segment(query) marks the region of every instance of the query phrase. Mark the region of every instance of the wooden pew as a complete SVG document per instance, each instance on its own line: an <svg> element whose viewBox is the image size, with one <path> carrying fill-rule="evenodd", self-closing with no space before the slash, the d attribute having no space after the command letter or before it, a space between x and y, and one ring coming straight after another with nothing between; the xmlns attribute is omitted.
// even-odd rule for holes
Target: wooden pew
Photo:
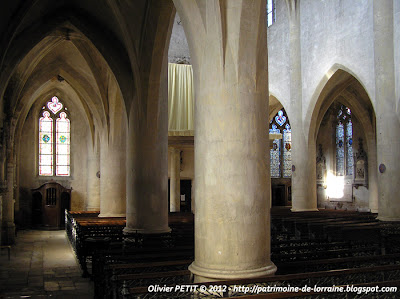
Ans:
<svg viewBox="0 0 400 299"><path fill-rule="evenodd" d="M140 270L143 272L150 272L148 271L143 271L147 268L152 269L152 271L160 271L163 267L176 270L177 267L182 266L182 262L186 264L194 259L194 247L178 247L176 248L140 248L128 251L122 251L114 250L107 252L96 252L96 253L93 259L93 278L95 286L95 295L99 296L104 293L108 293L110 288L110 278L114 275L120 275L121 271L128 274Z"/></svg>
<svg viewBox="0 0 400 299"><path fill-rule="evenodd" d="M290 262L284 263L280 263L274 262L278 269L276 274L290 274L304 272L310 272L325 271L337 269L352 268L356 268L363 267L384 265L391 264L400 264L400 254L377 255L361 256L338 258L327 258L314 260L300 261Z"/></svg>

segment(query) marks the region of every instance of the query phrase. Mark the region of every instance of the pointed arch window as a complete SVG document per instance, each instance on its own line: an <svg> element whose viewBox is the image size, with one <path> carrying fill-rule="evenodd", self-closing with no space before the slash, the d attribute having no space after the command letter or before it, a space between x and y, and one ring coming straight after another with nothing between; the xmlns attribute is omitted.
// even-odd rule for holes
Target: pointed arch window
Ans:
<svg viewBox="0 0 400 299"><path fill-rule="evenodd" d="M67 109L59 100L55 95L46 105L42 107L41 114L39 118L39 176L70 176L70 121L68 117Z"/></svg>
<svg viewBox="0 0 400 299"><path fill-rule="evenodd" d="M282 139L275 139L273 142L273 147L270 151L270 166L271 178L291 178L292 172L291 145L291 127L288 118L284 109L281 109L271 121L269 131L271 133L282 133Z"/></svg>
<svg viewBox="0 0 400 299"><path fill-rule="evenodd" d="M341 105L337 113L336 138L336 175L338 176L353 175L353 166L354 162L352 145L353 143L353 127L351 117L351 111L347 106Z"/></svg>

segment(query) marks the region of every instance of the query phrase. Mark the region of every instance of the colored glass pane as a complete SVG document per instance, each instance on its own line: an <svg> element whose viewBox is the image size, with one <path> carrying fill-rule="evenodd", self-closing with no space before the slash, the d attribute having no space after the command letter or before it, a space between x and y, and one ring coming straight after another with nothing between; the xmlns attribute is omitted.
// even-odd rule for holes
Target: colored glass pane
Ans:
<svg viewBox="0 0 400 299"><path fill-rule="evenodd" d="M52 175L53 171L53 137L52 139L53 133L53 121L50 117L50 113L48 111L44 111L42 116L39 120L39 175L45 176Z"/></svg>
<svg viewBox="0 0 400 299"><path fill-rule="evenodd" d="M275 139L273 143L273 147L274 148L270 149L270 167L271 177L275 178L279 178L281 174L280 167L280 141L279 139Z"/></svg>
<svg viewBox="0 0 400 299"><path fill-rule="evenodd" d="M45 165L49 166L52 165L52 155L40 155L39 157L39 161L40 165Z"/></svg>
<svg viewBox="0 0 400 299"><path fill-rule="evenodd" d="M276 138L273 142L273 146L270 150L270 173L272 178L275 178L280 177L281 173L280 168L280 140ZM280 131L274 123L269 131L271 133L280 133Z"/></svg>
<svg viewBox="0 0 400 299"><path fill-rule="evenodd" d="M290 178L292 174L292 168L291 147L291 129L289 124L285 125L285 130L283 130L283 142L284 146L283 151L283 177L288 178Z"/></svg>
<svg viewBox="0 0 400 299"><path fill-rule="evenodd" d="M42 144L39 144L40 155L51 155L52 157L53 152L53 148L52 144L40 143Z"/></svg>
<svg viewBox="0 0 400 299"><path fill-rule="evenodd" d="M59 176L69 176L70 174L70 166L62 165L57 165L56 168L56 175Z"/></svg>
<svg viewBox="0 0 400 299"><path fill-rule="evenodd" d="M70 122L65 112L61 112L59 117L56 121L56 143L57 141L56 148L56 176L69 176L70 164Z"/></svg>
<svg viewBox="0 0 400 299"><path fill-rule="evenodd" d="M60 103L58 98L54 96L47 104L48 109L54 113L55 114L61 110L63 106L62 103Z"/></svg>
<svg viewBox="0 0 400 299"><path fill-rule="evenodd" d="M41 165L39 168L39 174L42 176L51 176L53 174L53 170L52 165L44 166L46 165Z"/></svg>
<svg viewBox="0 0 400 299"><path fill-rule="evenodd" d="M43 142L47 143L48 142L50 141L50 137L46 134L44 134L42 138Z"/></svg>
<svg viewBox="0 0 400 299"><path fill-rule="evenodd" d="M272 178L278 178L282 177L287 178L291 178L292 172L292 167L291 146L292 148L291 139L291 128L285 110L281 109L272 119L270 123L270 128L269 133L282 133L282 139L278 139L273 141L273 147L270 151L270 170Z"/></svg>
<svg viewBox="0 0 400 299"><path fill-rule="evenodd" d="M57 155L57 165L69 165L69 155Z"/></svg>
<svg viewBox="0 0 400 299"><path fill-rule="evenodd" d="M344 157L345 153L344 148L344 127L342 123L339 123L336 127L336 175L339 176L343 176L344 174Z"/></svg>
<svg viewBox="0 0 400 299"><path fill-rule="evenodd" d="M275 119L276 123L280 126L283 126L286 121L286 116L283 115L283 111L281 109L275 117Z"/></svg>
<svg viewBox="0 0 400 299"><path fill-rule="evenodd" d="M354 161L352 144L353 138L352 134L353 136L352 123L350 119L346 126L346 136L347 156L347 175L352 175L353 173L353 167Z"/></svg>
<svg viewBox="0 0 400 299"><path fill-rule="evenodd" d="M65 144L58 143L57 145L56 152L57 155L69 155L70 153L70 149L69 145L65 145Z"/></svg>

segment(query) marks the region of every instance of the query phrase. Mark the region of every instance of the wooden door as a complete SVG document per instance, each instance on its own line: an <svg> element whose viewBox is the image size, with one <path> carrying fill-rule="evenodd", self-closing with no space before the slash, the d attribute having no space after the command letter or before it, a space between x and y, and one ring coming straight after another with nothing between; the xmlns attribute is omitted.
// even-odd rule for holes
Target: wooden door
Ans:
<svg viewBox="0 0 400 299"><path fill-rule="evenodd" d="M51 187L46 189L45 194L43 210L43 225L49 227L58 227L59 225L59 218L60 202L57 190L57 188Z"/></svg>
<svg viewBox="0 0 400 299"><path fill-rule="evenodd" d="M32 223L35 224L40 225L51 228L64 228L65 209L70 210L71 202L71 189L68 189L59 184L55 182L49 182L36 189L32 189Z"/></svg>

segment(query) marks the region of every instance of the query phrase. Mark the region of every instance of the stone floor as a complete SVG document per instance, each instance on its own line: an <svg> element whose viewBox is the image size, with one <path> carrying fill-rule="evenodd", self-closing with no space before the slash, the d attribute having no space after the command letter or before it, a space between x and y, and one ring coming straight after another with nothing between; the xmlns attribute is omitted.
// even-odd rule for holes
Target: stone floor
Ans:
<svg viewBox="0 0 400 299"><path fill-rule="evenodd" d="M76 298L93 298L93 283L87 278L82 278L79 266L73 251L63 230L55 231L26 230L18 232L16 243L11 250L11 258L9 262L6 248L0 251L0 298Z"/></svg>

